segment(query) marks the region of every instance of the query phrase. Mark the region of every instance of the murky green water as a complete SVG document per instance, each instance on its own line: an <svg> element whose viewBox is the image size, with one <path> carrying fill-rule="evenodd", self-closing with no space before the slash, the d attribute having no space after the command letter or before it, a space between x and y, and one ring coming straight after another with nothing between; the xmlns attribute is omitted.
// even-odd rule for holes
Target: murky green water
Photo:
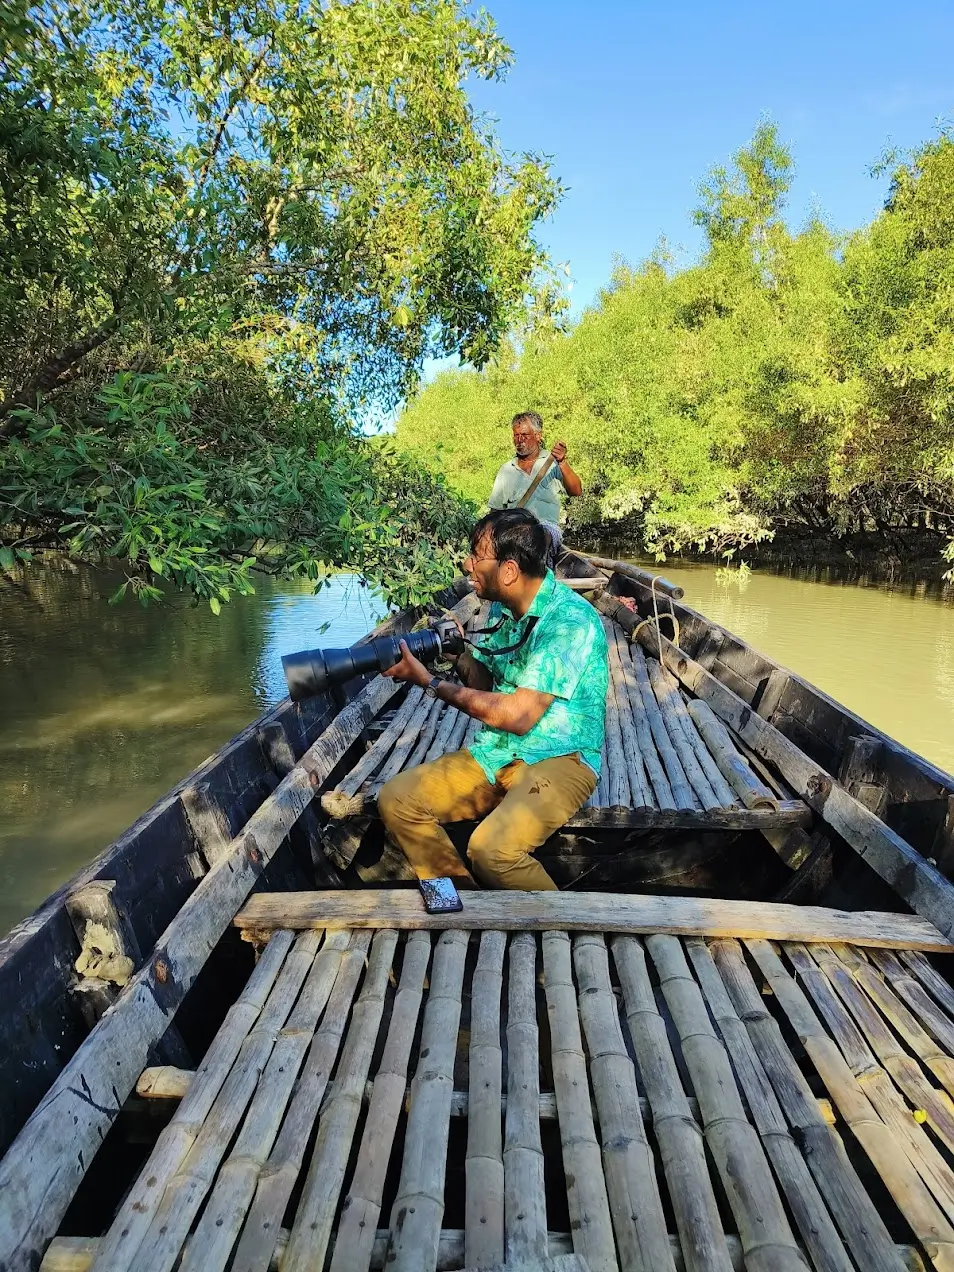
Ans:
<svg viewBox="0 0 954 1272"><path fill-rule="evenodd" d="M111 841L158 797L284 693L279 654L311 645L351 643L372 626L382 607L354 579L340 579L320 596L263 581L257 594L226 606L219 618L179 597L149 611L129 603L113 609L104 603L114 580L42 566L31 573L22 589L0 584L0 930L4 932ZM944 768L954 769L954 608L950 594L799 579L755 571L744 586L722 580L713 567L666 565L665 573L683 584L689 602Z"/></svg>
<svg viewBox="0 0 954 1272"><path fill-rule="evenodd" d="M285 693L280 654L322 644L350 645L372 627L384 608L353 578L338 578L316 598L306 590L260 580L256 595L234 601L216 618L206 605L195 607L182 595L145 610L134 602L112 607L105 603L115 579L42 567L29 573L22 590L0 584L0 933L4 932L102 849L171 786Z"/></svg>

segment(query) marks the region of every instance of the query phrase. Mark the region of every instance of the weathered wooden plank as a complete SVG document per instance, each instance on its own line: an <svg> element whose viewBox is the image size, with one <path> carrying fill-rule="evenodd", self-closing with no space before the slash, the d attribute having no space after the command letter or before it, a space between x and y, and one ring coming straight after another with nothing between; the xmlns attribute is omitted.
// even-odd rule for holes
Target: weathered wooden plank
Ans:
<svg viewBox="0 0 954 1272"><path fill-rule="evenodd" d="M670 784L654 744L645 708L635 674L627 640L617 624L610 622L610 656L612 673L616 679L617 698L620 711L620 723L632 769L639 781L643 795L642 804L651 807L656 804L663 809L676 807Z"/></svg>
<svg viewBox="0 0 954 1272"><path fill-rule="evenodd" d="M587 553L578 554L601 569L638 583L651 591L654 587L657 594L663 594L677 600L684 596L684 589L661 575L652 573L630 563L611 559Z"/></svg>
<svg viewBox="0 0 954 1272"><path fill-rule="evenodd" d="M567 830L686 829L715 830L762 830L811 825L813 818L811 810L802 800L779 801L776 808L740 808L678 809L674 810L649 808L621 809L606 807L583 808L566 823Z"/></svg>
<svg viewBox="0 0 954 1272"><path fill-rule="evenodd" d="M930 923L918 916L875 912L846 912L816 907L690 897L625 895L597 893L462 892L462 912L428 916L416 891L388 890L310 892L254 895L234 920L241 929L382 927L462 930L487 929L533 931L550 929L628 933L761 937L770 940L824 940L887 948L918 949L951 952L953 948Z"/></svg>

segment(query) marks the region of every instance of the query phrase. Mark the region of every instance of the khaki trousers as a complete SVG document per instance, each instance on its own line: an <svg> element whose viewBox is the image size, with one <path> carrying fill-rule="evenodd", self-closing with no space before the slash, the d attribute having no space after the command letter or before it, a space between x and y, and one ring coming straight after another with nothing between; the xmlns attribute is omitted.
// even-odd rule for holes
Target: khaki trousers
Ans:
<svg viewBox="0 0 954 1272"><path fill-rule="evenodd" d="M469 752L462 750L401 773L386 783L379 793L377 811L419 878L450 876L470 882L470 876L441 824L459 821L480 820L470 839L467 854L477 879L484 887L532 890L556 890L556 885L541 865L531 855L585 803L597 784L595 773L574 754L530 764L515 760L497 772L495 783L490 783Z"/></svg>

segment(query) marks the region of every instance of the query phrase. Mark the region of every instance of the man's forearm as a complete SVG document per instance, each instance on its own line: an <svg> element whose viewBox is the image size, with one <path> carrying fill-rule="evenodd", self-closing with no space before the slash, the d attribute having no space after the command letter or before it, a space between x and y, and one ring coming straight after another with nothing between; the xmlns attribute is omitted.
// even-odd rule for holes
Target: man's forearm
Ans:
<svg viewBox="0 0 954 1272"><path fill-rule="evenodd" d="M567 493L571 497L576 497L582 495L582 483L579 477L570 466L565 459L559 466L560 473L562 481Z"/></svg>
<svg viewBox="0 0 954 1272"><path fill-rule="evenodd" d="M539 719L539 712L535 712L514 695L473 688L466 685L457 685L449 681L442 681L437 692L440 699L490 727L521 736L527 733Z"/></svg>

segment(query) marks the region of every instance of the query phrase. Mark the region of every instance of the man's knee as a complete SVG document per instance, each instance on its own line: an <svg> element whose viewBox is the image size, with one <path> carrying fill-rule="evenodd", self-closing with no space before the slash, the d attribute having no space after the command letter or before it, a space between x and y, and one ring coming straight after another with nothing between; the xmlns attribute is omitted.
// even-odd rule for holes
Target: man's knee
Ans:
<svg viewBox="0 0 954 1272"><path fill-rule="evenodd" d="M488 832L485 828L487 823L482 821L471 835L467 850L467 855L478 877L485 881L495 880L503 874L507 864L513 859L513 854L501 850L501 846L496 841L492 830Z"/></svg>
<svg viewBox="0 0 954 1272"><path fill-rule="evenodd" d="M415 804L415 792L419 784L414 778L414 770L409 770L396 775L383 785L378 794L377 807L378 813L385 825L390 828L408 814Z"/></svg>

